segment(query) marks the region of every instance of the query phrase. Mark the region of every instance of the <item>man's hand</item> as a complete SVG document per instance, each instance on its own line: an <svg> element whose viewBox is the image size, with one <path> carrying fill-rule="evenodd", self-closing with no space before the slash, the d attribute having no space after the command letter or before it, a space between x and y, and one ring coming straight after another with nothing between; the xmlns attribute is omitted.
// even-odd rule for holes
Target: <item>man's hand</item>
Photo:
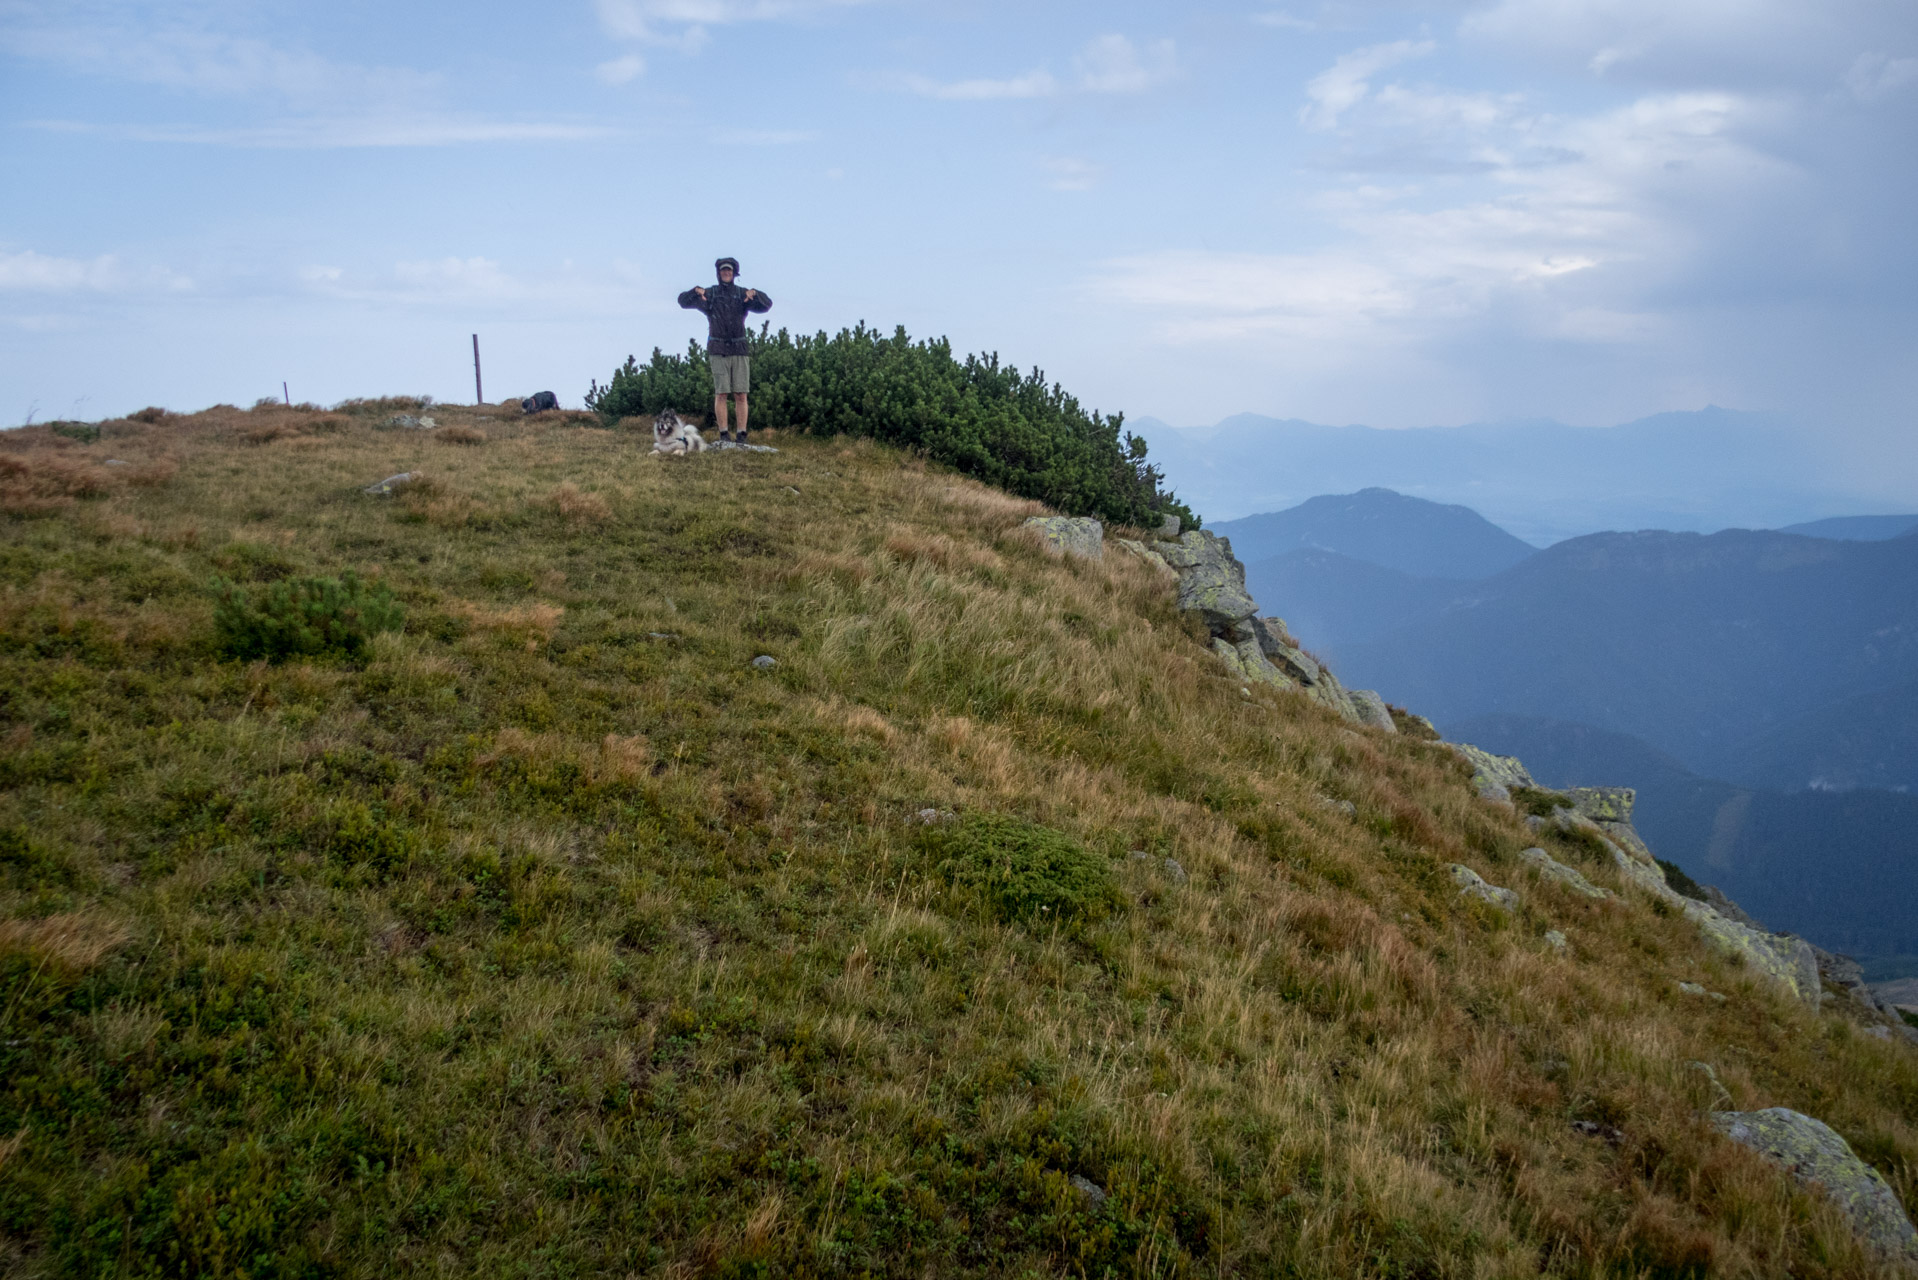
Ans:
<svg viewBox="0 0 1918 1280"><path fill-rule="evenodd" d="M756 296L756 290L749 288L744 295L744 299L749 302Z"/></svg>
<svg viewBox="0 0 1918 1280"><path fill-rule="evenodd" d="M693 291L696 296L702 300L705 300L706 296L705 290L701 287L696 287Z"/></svg>

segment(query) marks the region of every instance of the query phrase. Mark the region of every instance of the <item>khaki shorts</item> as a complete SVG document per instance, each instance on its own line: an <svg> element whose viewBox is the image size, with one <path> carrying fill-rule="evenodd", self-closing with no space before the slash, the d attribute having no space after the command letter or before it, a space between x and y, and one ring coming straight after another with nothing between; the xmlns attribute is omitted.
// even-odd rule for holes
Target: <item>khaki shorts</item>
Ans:
<svg viewBox="0 0 1918 1280"><path fill-rule="evenodd" d="M739 355L735 356L709 356L709 364L713 379L715 396L734 393L745 394L750 391L750 356Z"/></svg>

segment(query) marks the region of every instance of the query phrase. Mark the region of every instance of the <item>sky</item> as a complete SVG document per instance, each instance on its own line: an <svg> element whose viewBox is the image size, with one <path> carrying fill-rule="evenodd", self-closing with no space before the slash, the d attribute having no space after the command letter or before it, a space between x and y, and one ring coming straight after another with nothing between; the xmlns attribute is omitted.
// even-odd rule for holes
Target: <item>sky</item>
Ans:
<svg viewBox="0 0 1918 1280"><path fill-rule="evenodd" d="M1386 428L1539 418L1595 426L1709 404L1790 414L1890 504L1918 494L1918 5L1906 0L1433 0L1005 4L986 0L560 0L540 6L491 2L0 0L0 146L10 197L0 204L0 423L255 401L287 387L296 402L402 392L471 402L471 334L479 333L489 400L551 388L570 406L630 353L681 349L700 327L673 299L730 254L775 304L767 320L806 333L865 321L1041 367L1092 408L1195 426L1239 412Z"/></svg>

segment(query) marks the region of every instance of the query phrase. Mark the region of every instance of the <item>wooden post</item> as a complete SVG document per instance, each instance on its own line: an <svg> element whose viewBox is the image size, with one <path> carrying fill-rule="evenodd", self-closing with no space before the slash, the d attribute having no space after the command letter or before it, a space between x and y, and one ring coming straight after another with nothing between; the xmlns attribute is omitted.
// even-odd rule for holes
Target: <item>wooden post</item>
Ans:
<svg viewBox="0 0 1918 1280"><path fill-rule="evenodd" d="M287 384L283 379L283 397L287 406L290 407L290 394L287 388Z"/></svg>
<svg viewBox="0 0 1918 1280"><path fill-rule="evenodd" d="M476 332L472 336L475 377L476 405L484 405L481 377L481 370L478 338Z"/></svg>

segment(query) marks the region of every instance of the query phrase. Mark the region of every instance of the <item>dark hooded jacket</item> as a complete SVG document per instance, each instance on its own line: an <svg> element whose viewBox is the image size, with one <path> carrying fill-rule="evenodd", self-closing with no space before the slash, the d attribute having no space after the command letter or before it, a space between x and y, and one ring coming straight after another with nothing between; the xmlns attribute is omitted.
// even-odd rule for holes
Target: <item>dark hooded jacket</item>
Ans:
<svg viewBox="0 0 1918 1280"><path fill-rule="evenodd" d="M737 284L739 269L736 258L721 258L715 262L716 276L719 266L728 265L734 269L735 283L706 286L704 299L691 289L677 296L681 308L701 310L707 315L709 323L708 356L750 356L750 346L744 327L747 312L762 313L770 309L771 301L763 292L756 292L750 300L745 297L747 290Z"/></svg>

